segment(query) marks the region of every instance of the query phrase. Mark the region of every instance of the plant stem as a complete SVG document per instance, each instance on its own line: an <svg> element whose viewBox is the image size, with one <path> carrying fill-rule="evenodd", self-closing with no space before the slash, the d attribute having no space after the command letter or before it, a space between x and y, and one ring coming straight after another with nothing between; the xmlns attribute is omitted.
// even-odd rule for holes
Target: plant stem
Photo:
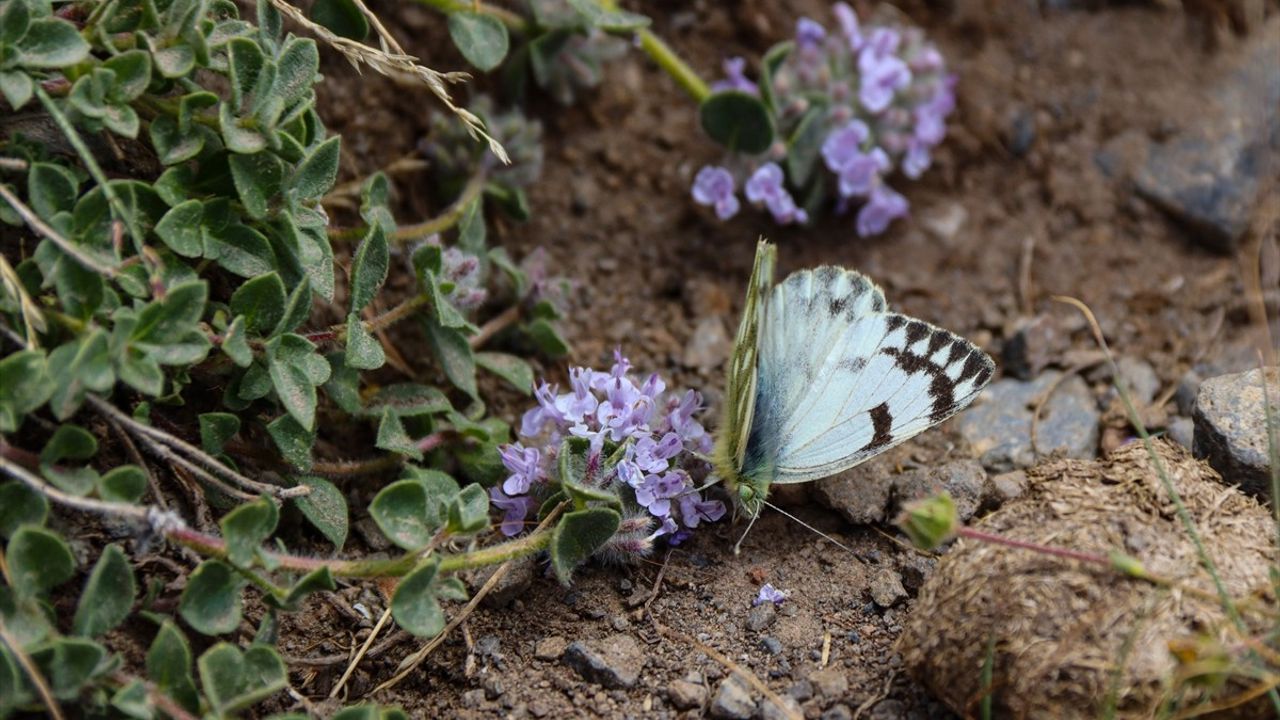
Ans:
<svg viewBox="0 0 1280 720"><path fill-rule="evenodd" d="M468 207L483 191L486 180L486 173L478 170L468 181L461 193L440 215L416 224L399 226L390 238L398 243L408 242L446 231L459 223L466 213ZM367 225L341 229L330 229L329 236L331 240L345 241L361 237L369 231Z"/></svg>
<svg viewBox="0 0 1280 720"><path fill-rule="evenodd" d="M446 15L461 11L472 12L491 16L500 21L511 30L523 33L529 29L529 22L517 13L500 7L470 0L416 0L421 4L428 6Z"/></svg>
<svg viewBox="0 0 1280 720"><path fill-rule="evenodd" d="M64 720L65 716L59 704L53 695L49 685L37 666L14 636L8 630L3 620L0 618L0 645L7 646L11 654L36 690L50 717L54 720Z"/></svg>
<svg viewBox="0 0 1280 720"><path fill-rule="evenodd" d="M998 545L1028 550L1045 555L1109 567L1111 563L1110 558L1103 555L1044 545L1028 541L1019 540L979 530L969 527L961 527L955 532L958 536Z"/></svg>
<svg viewBox="0 0 1280 720"><path fill-rule="evenodd" d="M641 28L635 32L642 50L676 81L678 85L690 95L695 102L702 103L710 94L710 89L704 80L659 37L648 28ZM617 0L597 0L600 6L607 10L618 10Z"/></svg>
<svg viewBox="0 0 1280 720"><path fill-rule="evenodd" d="M498 315L485 322L480 328L477 334L468 339L468 343L473 350L481 347L495 335L516 322L521 316L521 309L519 303L511 306Z"/></svg>
<svg viewBox="0 0 1280 720"><path fill-rule="evenodd" d="M52 242L64 253L88 270L113 280L117 274L116 268L101 263L41 220L32 209L22 202L7 186L0 184L0 195L22 218L32 229Z"/></svg>
<svg viewBox="0 0 1280 720"><path fill-rule="evenodd" d="M73 125L42 87L36 86L34 92L65 137L75 150L78 156L103 192L116 218L124 222L134 242L136 252L141 252L145 240L137 226L134 218L126 209L98 162Z"/></svg>
<svg viewBox="0 0 1280 720"><path fill-rule="evenodd" d="M405 300L385 313L363 323L366 329L371 333L379 332L410 316L421 307L430 303L430 298L424 294L418 294ZM328 329L309 333L303 337L314 343L331 342L340 342L345 340L347 336L347 323L332 326Z"/></svg>

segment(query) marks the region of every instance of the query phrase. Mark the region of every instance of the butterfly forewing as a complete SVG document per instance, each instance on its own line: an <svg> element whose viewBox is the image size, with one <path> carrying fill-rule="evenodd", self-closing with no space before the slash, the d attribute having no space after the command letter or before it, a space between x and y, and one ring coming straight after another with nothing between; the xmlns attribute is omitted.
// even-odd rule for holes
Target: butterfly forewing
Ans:
<svg viewBox="0 0 1280 720"><path fill-rule="evenodd" d="M728 455L737 468L741 468L753 417L758 379L759 340L764 301L772 286L776 253L773 246L762 240L758 244L744 308L727 374L726 415L730 422L722 441L727 443Z"/></svg>
<svg viewBox="0 0 1280 720"><path fill-rule="evenodd" d="M747 475L763 474L778 483L801 482L836 474L941 422L968 405L989 380L995 367L982 350L956 335L913 318L888 312L881 290L861 274L840 268L823 267L794 274L772 290L764 305L758 358L759 390L743 473Z"/></svg>

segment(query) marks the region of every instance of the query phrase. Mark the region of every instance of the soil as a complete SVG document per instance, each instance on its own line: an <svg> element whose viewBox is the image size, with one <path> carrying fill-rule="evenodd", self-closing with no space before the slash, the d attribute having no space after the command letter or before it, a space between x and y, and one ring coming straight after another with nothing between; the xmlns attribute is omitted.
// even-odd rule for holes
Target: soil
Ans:
<svg viewBox="0 0 1280 720"><path fill-rule="evenodd" d="M719 152L698 130L695 107L668 77L636 50L606 67L606 83L570 108L535 99L529 111L544 124L546 159L542 180L529 189L533 217L525 223L497 220L488 239L517 256L545 247L559 272L581 283L566 329L574 351L566 363L538 366L539 374L555 381L569 364L607 366L612 349L620 346L640 372L661 372L672 386L697 388L708 398L707 424L718 419L723 372L685 366L685 348L717 321L731 335L758 235L779 243L779 273L827 262L858 268L881 283L892 306L970 337L996 357L1021 320L1041 313L1073 319L1075 311L1050 299L1071 294L1091 305L1115 351L1151 362L1167 391L1197 362L1226 370L1253 362L1239 261L1203 248L1196 237L1101 171L1094 156L1117 138L1166 138L1197 113L1199 92L1236 46L1209 53L1190 40L1181 14L1152 5L1048 3L1072 9L1037 10L1034 3L905 3L903 11L928 30L960 77L958 110L932 170L920 182L899 184L914 210L879 238L858 239L849 217L829 219L812 228L780 229L754 210L721 224L688 200L694 172ZM855 526L809 501L803 489L780 498L792 513L846 546L844 550L778 513L765 513L736 555L731 551L745 525L722 522L637 566L588 565L568 590L540 572L506 607L481 606L416 672L392 690L371 693L420 642L407 638L359 664L341 698L399 704L416 717L673 717L669 687L682 678L715 690L728 671L685 638L660 634L651 620L716 649L780 693L796 696L806 717L946 718L946 709L903 676L894 644L933 560L906 547L890 527ZM343 181L361 177L413 152L439 105L426 93L353 68L333 53L325 53L319 112L343 139ZM629 2L654 19L654 30L706 76L715 76L724 55L754 56L790 35L799 14L829 21L825 3L770 0L722 3ZM373 624L353 608L359 603L377 618L386 602L372 586L351 586L332 597L316 597L282 621L281 650L292 658L342 655L336 662L291 664L292 686L324 711L324 699ZM579 641L607 646L625 635L639 641L640 679L631 689L605 689L537 647ZM374 2L372 7L413 54L438 69L462 68L435 13L407 3ZM927 466L971 455L944 426L877 461L896 468ZM398 217L406 222L436 214L424 174L398 180ZM747 630L751 601L764 581L791 592L771 627ZM902 579L909 597L886 610L870 600L870 582L886 567ZM1078 323L1060 365L1094 346ZM526 401L512 395L495 404L512 421ZM341 453L357 457L367 450L328 440ZM348 553L368 551L354 532ZM1253 236L1275 217L1261 212ZM399 351L415 356L407 339Z"/></svg>

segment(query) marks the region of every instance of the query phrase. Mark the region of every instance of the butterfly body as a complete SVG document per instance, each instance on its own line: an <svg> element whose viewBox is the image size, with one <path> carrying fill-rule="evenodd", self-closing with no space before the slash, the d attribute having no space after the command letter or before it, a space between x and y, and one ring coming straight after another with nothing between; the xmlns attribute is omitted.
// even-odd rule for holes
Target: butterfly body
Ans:
<svg viewBox="0 0 1280 720"><path fill-rule="evenodd" d="M717 439L715 461L717 473L748 516L757 516L772 484L804 482L836 474L890 448L939 423L967 406L993 375L994 365L986 354L966 340L920 320L888 311L883 292L869 279L855 271L830 265L796 272L775 286L772 281L774 249L761 241L728 374L725 416Z"/></svg>

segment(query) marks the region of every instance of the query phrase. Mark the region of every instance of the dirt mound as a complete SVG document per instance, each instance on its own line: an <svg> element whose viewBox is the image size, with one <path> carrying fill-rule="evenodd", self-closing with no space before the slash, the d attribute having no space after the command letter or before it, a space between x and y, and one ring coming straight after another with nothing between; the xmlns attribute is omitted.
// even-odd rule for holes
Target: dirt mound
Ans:
<svg viewBox="0 0 1280 720"><path fill-rule="evenodd" d="M992 665L991 691L998 717L1095 718L1113 706L1117 717L1150 717L1161 711L1180 718L1179 712L1208 703L1224 706L1255 687L1241 675L1250 662L1240 644L1275 623L1268 576L1276 532L1268 510L1235 489L1224 486L1214 471L1174 444L1157 441L1154 446L1196 526L1224 585L1239 607L1243 628L1235 627L1216 599L1214 585L1141 443L1132 443L1104 461L1053 461L1030 471L1028 493L977 524L980 529L1018 540L1094 553L1122 552L1138 559L1150 574L1171 580L1170 586L1129 578L1110 568L967 539L960 540L924 585L899 646L911 674L958 713L973 714L982 695L982 669L990 656ZM1264 705L1246 703L1221 710L1212 717L1264 717Z"/></svg>

